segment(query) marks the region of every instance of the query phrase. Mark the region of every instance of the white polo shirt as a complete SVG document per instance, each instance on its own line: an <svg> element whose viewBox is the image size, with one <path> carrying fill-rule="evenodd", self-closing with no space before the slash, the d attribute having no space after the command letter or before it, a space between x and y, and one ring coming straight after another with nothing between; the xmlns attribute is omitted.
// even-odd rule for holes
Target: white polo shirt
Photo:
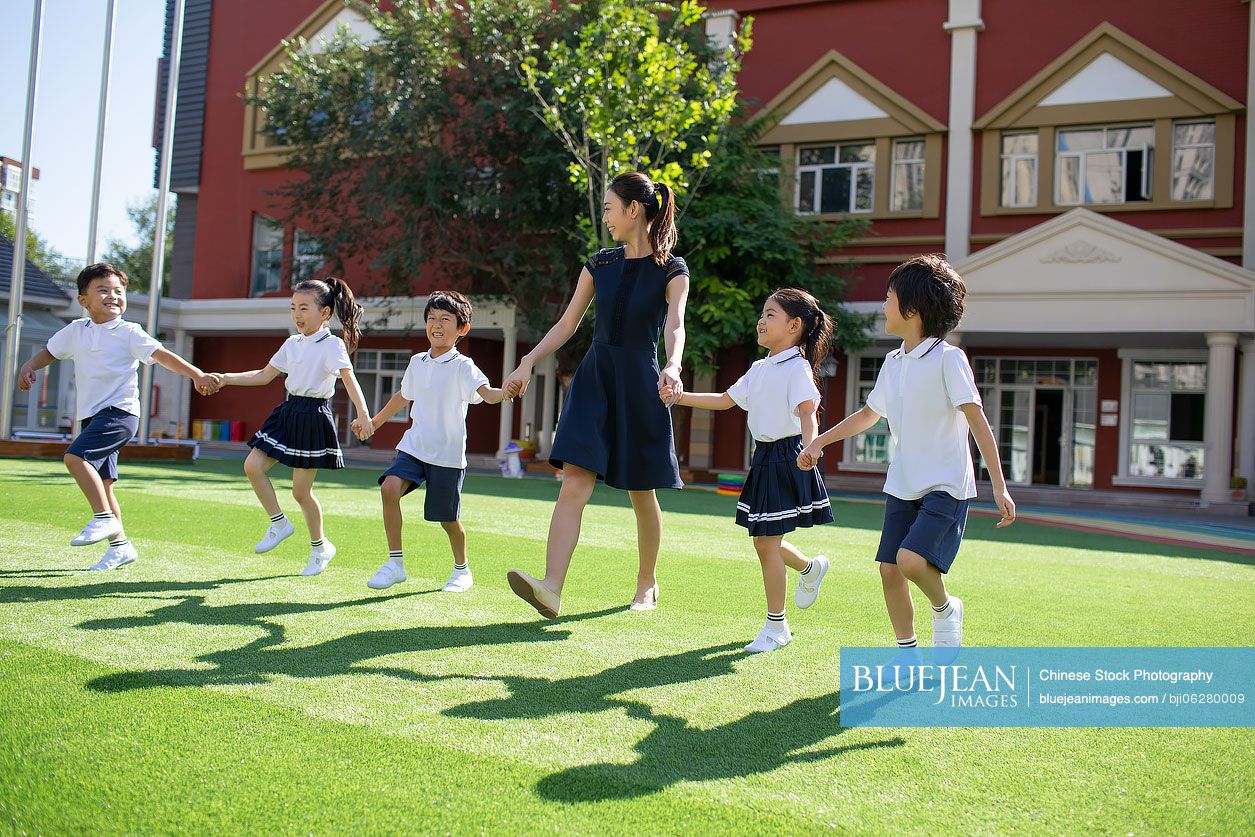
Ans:
<svg viewBox="0 0 1255 837"><path fill-rule="evenodd" d="M345 345L342 339L333 335L326 327L311 335L296 334L288 338L270 360L268 364L286 374L285 386L288 393L297 396L328 399L334 395L336 381L342 369L351 368L351 362Z"/></svg>
<svg viewBox="0 0 1255 837"><path fill-rule="evenodd" d="M105 323L95 323L89 318L76 319L55 333L47 342L46 349L58 360L74 360L76 399L76 421L88 418L109 407L117 407L133 415L139 416L140 408L137 370L140 362L151 364L153 352L163 347L161 343L147 334L141 326L118 317Z"/></svg>
<svg viewBox="0 0 1255 837"><path fill-rule="evenodd" d="M427 351L411 358L401 383L401 395L412 403L410 414L412 422L396 448L430 465L466 469L466 418L468 405L483 402L477 390L489 382L487 376L468 357L453 349L433 360Z"/></svg>
<svg viewBox="0 0 1255 837"><path fill-rule="evenodd" d="M915 500L933 491L943 491L960 500L977 497L972 459L968 442L969 426L959 406L982 403L968 359L961 349L936 338L928 338L907 355L903 346L888 353L867 402L869 408L888 420L892 436L891 460L884 489L885 493L903 500Z"/></svg>
<svg viewBox="0 0 1255 837"><path fill-rule="evenodd" d="M810 363L802 356L797 346L779 353L756 361L745 374L727 390L727 395L748 414L748 425L753 438L761 443L801 435L799 406L812 400L818 408L821 395L815 384Z"/></svg>

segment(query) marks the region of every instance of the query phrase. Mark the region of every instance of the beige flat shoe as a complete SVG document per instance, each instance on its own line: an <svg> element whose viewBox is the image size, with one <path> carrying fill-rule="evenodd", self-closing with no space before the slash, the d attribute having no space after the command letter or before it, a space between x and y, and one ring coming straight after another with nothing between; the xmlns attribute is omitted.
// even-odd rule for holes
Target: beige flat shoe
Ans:
<svg viewBox="0 0 1255 837"><path fill-rule="evenodd" d="M507 579L513 592L533 607L544 617L550 619L557 619L560 609L560 595L554 593L550 590L539 580L517 569L511 569L507 574Z"/></svg>
<svg viewBox="0 0 1255 837"><path fill-rule="evenodd" d="M644 601L640 602L633 601L628 608L632 611L648 611L656 609L659 596L659 589L656 582L646 593Z"/></svg>

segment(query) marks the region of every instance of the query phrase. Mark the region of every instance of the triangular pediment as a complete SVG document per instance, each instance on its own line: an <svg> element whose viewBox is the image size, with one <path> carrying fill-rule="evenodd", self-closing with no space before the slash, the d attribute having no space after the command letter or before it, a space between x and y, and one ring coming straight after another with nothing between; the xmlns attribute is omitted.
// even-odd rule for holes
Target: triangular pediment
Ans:
<svg viewBox="0 0 1255 837"><path fill-rule="evenodd" d="M816 138L833 139L918 135L944 132L944 125L835 50L826 54L771 100L754 118L758 120L769 120L771 125L760 140L764 143L811 141Z"/></svg>
<svg viewBox="0 0 1255 837"><path fill-rule="evenodd" d="M1101 24L976 121L976 129L1007 128L1029 128L1104 118L1111 103L1120 103L1120 118L1189 117L1239 112L1243 104L1108 23Z"/></svg>
<svg viewBox="0 0 1255 837"><path fill-rule="evenodd" d="M1255 330L1255 273L1190 247L1090 210L1077 208L980 251L955 265L967 284L969 305L963 328L981 330L1016 329L1014 320L1042 322L1051 310L1058 311L1058 320L1049 327L1068 332L1081 322L1107 323L1111 331L1121 331L1123 323L1136 322L1141 330ZM1149 318L1130 315L1139 305L1161 305L1163 313Z"/></svg>
<svg viewBox="0 0 1255 837"><path fill-rule="evenodd" d="M249 77L270 73L278 69L285 55L284 42L305 40L305 51L317 54L335 34L339 27L344 26L365 45L371 43L378 37L378 32L362 14L355 9L346 7L344 0L327 0L267 53L248 73Z"/></svg>

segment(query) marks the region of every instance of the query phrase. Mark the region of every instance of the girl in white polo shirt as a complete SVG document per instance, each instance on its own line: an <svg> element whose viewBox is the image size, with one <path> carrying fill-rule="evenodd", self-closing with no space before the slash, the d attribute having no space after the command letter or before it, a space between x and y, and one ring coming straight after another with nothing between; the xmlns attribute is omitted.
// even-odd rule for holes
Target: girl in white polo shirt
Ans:
<svg viewBox="0 0 1255 837"><path fill-rule="evenodd" d="M795 529L833 522L828 495L818 471L801 471L796 465L797 454L817 435L820 394L816 384L818 366L827 355L832 333L831 321L808 291L789 288L776 291L765 302L757 327L758 343L769 351L768 356L754 363L746 374L724 393L682 394L679 405L716 410L738 406L747 411L749 428L756 442L752 463L737 505L736 523L749 529L761 564L767 601L767 621L761 632L745 649L752 652L773 651L792 641L785 615L786 565L800 571L794 602L802 609L811 606L830 563L822 555L809 560L782 536ZM661 395L664 401L672 394L664 389Z"/></svg>
<svg viewBox="0 0 1255 837"><path fill-rule="evenodd" d="M825 446L868 430L886 416L892 436L892 455L885 485L886 511L877 557L888 614L900 648L913 649L918 645L914 627L914 608L908 582L914 583L932 602L934 647L960 647L965 606L958 597L950 596L944 579L961 545L970 501L977 495L968 435L970 430L984 459L1001 517L999 528L1014 522L1016 512L1002 473L998 448L985 415L969 362L962 350L943 339L958 324L964 311L965 285L956 271L939 255L922 255L903 263L890 275L884 308L887 333L902 339L902 346L888 353L865 406L819 436L798 457L799 468L814 468Z"/></svg>
<svg viewBox="0 0 1255 837"><path fill-rule="evenodd" d="M389 558L367 583L372 589L384 589L407 579L403 555L401 497L426 484L424 519L441 524L449 539L454 561L453 572L443 588L443 592L466 592L474 583L467 559L466 532L460 521L461 492L466 466L466 419L468 404L499 404L503 399L503 390L493 387L472 360L456 350L456 342L470 330L472 307L467 297L455 291L434 291L429 297L423 314L430 350L411 357L398 391L369 423L376 430L409 401L412 422L400 442L392 465L379 477Z"/></svg>
<svg viewBox="0 0 1255 837"><path fill-rule="evenodd" d="M290 312L298 333L286 340L262 370L214 375L221 385L264 386L285 373L286 400L277 406L248 444L252 448L243 468L271 522L264 537L254 548L257 553L268 552L296 531L282 511L267 472L279 461L293 469L292 494L300 506L310 534L311 546L309 559L301 575L311 576L321 573L336 553L336 547L324 536L322 508L311 490L318 468L342 469L343 461L330 404L337 378L342 380L358 415L352 426L360 439L370 437L365 428L369 411L348 356L357 345L363 308L355 302L352 292L343 281L332 276L326 280L303 280L294 286ZM327 325L333 312L339 317L346 339L333 336Z"/></svg>

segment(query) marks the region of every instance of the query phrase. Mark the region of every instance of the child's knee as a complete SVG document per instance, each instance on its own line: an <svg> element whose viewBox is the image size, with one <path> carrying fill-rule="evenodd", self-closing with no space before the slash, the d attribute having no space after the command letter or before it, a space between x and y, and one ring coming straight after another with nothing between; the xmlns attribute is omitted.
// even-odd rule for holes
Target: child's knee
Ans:
<svg viewBox="0 0 1255 837"><path fill-rule="evenodd" d="M85 460L75 454L67 453L63 457L63 462L66 467L71 469L80 466Z"/></svg>
<svg viewBox="0 0 1255 837"><path fill-rule="evenodd" d="M262 459L249 455L244 462L244 471L248 477L253 478L264 476L266 472Z"/></svg>
<svg viewBox="0 0 1255 837"><path fill-rule="evenodd" d="M882 582L890 584L900 584L904 579L902 572L896 564L881 562L879 566Z"/></svg>
<svg viewBox="0 0 1255 837"><path fill-rule="evenodd" d="M311 501L314 497L312 488L307 486L299 486L294 484L291 492L294 499L300 504L304 504Z"/></svg>
<svg viewBox="0 0 1255 837"><path fill-rule="evenodd" d="M441 521L441 525L445 532L451 535L458 534L464 534L464 529L459 519L450 521Z"/></svg>
<svg viewBox="0 0 1255 837"><path fill-rule="evenodd" d="M758 536L753 538L753 543L760 560L765 560L778 557L780 556L780 549L781 539L777 537Z"/></svg>
<svg viewBox="0 0 1255 837"><path fill-rule="evenodd" d="M381 496L387 501L394 502L398 502L404 494L404 483L400 478L390 475L384 479L380 486Z"/></svg>
<svg viewBox="0 0 1255 837"><path fill-rule="evenodd" d="M897 555L897 565L901 573L907 577L914 579L926 572L929 565L926 559L911 550L900 549Z"/></svg>

